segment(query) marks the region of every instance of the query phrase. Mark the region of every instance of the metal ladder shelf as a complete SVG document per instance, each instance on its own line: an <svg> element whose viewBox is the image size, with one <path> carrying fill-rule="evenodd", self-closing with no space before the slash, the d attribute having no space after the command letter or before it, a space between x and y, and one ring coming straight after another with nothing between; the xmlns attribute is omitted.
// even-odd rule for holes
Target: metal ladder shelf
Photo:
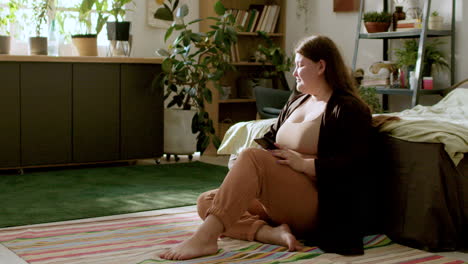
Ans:
<svg viewBox="0 0 468 264"><path fill-rule="evenodd" d="M392 39L419 38L418 55L415 70L415 76L417 79L417 89L404 89L388 88L388 86L377 86L377 93L382 94L383 96L383 106L384 110L388 110L388 95L396 94L412 96L411 104L412 108L418 104L420 95L435 94L445 95L449 88L426 90L422 89L422 63L424 60L424 53L426 42L428 37L451 37L450 76L450 84L453 85L454 81L455 57L454 59L455 37L455 0L452 0L452 13L451 30L428 30L428 19L430 12L431 0L424 0L424 5L422 15L422 28L410 31L396 32L362 33L361 32L362 20L364 9L364 4L365 0L361 0L356 33L354 56L353 55L352 67L353 71L356 70L356 64L358 56L359 45L360 39L379 39L383 40L383 59L384 61L388 60L388 41ZM388 11L388 0L384 0L384 11Z"/></svg>

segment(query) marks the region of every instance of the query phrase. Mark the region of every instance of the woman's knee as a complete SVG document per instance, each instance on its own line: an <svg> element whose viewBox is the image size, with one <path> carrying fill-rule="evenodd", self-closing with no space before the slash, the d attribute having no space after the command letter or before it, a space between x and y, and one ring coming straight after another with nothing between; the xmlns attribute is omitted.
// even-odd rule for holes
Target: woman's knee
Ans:
<svg viewBox="0 0 468 264"><path fill-rule="evenodd" d="M211 206L214 198L216 194L217 190L216 188L215 190L211 190L200 194L197 200L197 210L200 217L204 220L206 216L206 213Z"/></svg>
<svg viewBox="0 0 468 264"><path fill-rule="evenodd" d="M271 157L271 154L263 149L257 148L246 148L248 149L244 149L239 155L238 160L247 158L248 159L257 159L265 157Z"/></svg>

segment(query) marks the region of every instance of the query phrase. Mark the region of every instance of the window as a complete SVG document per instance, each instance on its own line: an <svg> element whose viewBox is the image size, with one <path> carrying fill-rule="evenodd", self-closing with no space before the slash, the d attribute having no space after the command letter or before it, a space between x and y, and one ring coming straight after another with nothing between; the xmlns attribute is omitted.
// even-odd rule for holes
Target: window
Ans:
<svg viewBox="0 0 468 264"><path fill-rule="evenodd" d="M86 33L85 29L78 21L78 10L82 0L57 0L51 2L51 9L48 13L48 24L41 27L41 35L47 37L53 21L58 37L60 45L60 55L67 56L76 55L73 51L71 40L71 35L78 34L82 34ZM13 25L9 25L9 31L13 37L11 54L24 55L28 55L28 40L30 36L35 36L36 26L33 15L33 3L40 0L15 0L20 3L16 16L17 21ZM104 27L98 37L98 45L102 51L108 45L106 27ZM9 11L8 0L0 0L0 12L2 15ZM94 30L97 14L92 14L92 19L93 23L92 27Z"/></svg>

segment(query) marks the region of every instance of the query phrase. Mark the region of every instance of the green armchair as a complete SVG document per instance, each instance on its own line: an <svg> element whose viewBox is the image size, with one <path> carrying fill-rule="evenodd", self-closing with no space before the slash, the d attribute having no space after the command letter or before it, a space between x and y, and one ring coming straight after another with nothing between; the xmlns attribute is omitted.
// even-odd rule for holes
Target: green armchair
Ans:
<svg viewBox="0 0 468 264"><path fill-rule="evenodd" d="M283 107L291 96L291 91L287 90L282 90L258 86L254 88L254 92L256 100L256 107L258 112L261 119L276 118L279 114Z"/></svg>

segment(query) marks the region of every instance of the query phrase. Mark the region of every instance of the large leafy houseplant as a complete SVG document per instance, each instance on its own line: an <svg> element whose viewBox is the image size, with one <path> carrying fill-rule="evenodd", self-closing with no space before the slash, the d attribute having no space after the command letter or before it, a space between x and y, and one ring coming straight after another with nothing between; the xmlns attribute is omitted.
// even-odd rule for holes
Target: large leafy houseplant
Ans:
<svg viewBox="0 0 468 264"><path fill-rule="evenodd" d="M230 48L237 40L235 20L232 14L228 13L220 1L215 3L214 10L218 16L205 18L214 22L209 31L205 32L194 32L188 27L205 19L198 19L188 22L184 20L190 11L186 3L178 8L179 0L166 0L168 1L153 14L155 18L173 22L166 32L165 41L169 39L171 35L177 33L175 39L168 50L159 49L158 53L165 58L162 64L162 73L157 76L153 83L153 87L165 90L164 100L169 99L168 107L178 106L187 109L194 107L196 111L191 124L192 133L197 135L196 150L203 153L211 141L216 148L220 146L220 141L216 134L211 118L206 110L206 104L212 103L212 92L209 87L209 82L220 92L222 91L220 80L226 71L235 69L230 63Z"/></svg>
<svg viewBox="0 0 468 264"><path fill-rule="evenodd" d="M435 70L450 69L449 65L443 53L438 46L444 43L438 39L433 39L435 40L428 41L425 47L423 66L423 76L431 76L432 68L433 65ZM393 51L396 57L396 62L399 67L405 67L411 69L415 67L417 61L418 55L418 42L415 38L404 42L402 48L398 48Z"/></svg>

